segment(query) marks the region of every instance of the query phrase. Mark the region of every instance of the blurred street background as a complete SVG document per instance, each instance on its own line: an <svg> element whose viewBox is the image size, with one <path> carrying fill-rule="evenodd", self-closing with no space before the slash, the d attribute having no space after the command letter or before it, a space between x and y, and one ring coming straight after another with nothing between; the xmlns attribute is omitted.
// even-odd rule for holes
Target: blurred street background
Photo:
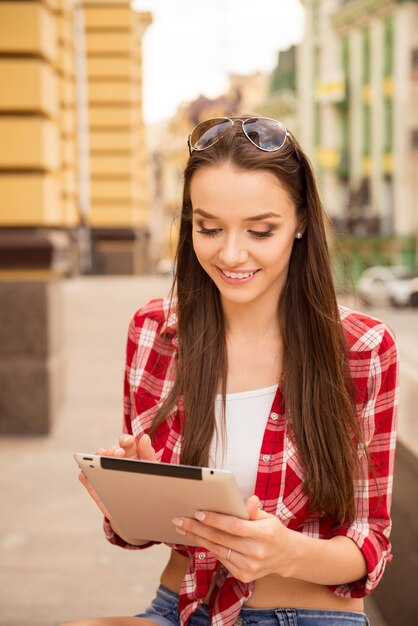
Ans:
<svg viewBox="0 0 418 626"><path fill-rule="evenodd" d="M50 626L88 615L132 614L142 609L152 593L168 551L163 546L140 552L123 551L106 544L100 530L100 516L77 483L73 453L112 443L121 428L122 376L126 329L132 313L149 298L168 294L181 200L182 172L188 156L187 135L204 118L248 113L280 119L300 141L313 163L330 223L329 238L335 281L340 301L372 313L394 328L401 353L401 405L393 510L394 560L368 605L373 626L409 626L418 622L416 583L418 576L418 278L418 1L412 0L257 0L215 0L207 4L189 0L0 0L0 550L0 626Z"/></svg>

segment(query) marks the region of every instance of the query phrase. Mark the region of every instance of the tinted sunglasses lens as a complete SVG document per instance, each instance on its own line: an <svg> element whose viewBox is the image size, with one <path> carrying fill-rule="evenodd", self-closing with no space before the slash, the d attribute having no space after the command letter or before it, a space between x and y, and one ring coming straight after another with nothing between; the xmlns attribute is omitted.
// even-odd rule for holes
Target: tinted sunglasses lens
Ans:
<svg viewBox="0 0 418 626"><path fill-rule="evenodd" d="M226 131L233 123L233 121L222 118L214 119L202 122L192 131L190 138L190 143L193 150L203 150L214 144Z"/></svg>
<svg viewBox="0 0 418 626"><path fill-rule="evenodd" d="M286 140L287 131L284 125L277 121L264 118L252 118L244 121L243 129L248 139L259 148L266 151L275 151L281 148L284 144Z"/></svg>

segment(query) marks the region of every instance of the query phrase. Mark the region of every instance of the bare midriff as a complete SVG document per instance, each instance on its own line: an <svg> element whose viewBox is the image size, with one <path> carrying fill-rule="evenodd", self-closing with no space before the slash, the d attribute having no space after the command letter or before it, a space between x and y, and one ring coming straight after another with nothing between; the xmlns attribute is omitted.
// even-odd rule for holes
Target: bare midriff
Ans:
<svg viewBox="0 0 418 626"><path fill-rule="evenodd" d="M363 601L359 599L342 598L329 590L326 586L291 578L286 578L273 574L256 581L252 596L245 606L255 608L305 608L360 612L364 610ZM161 584L177 594L188 566L189 559L172 550L170 558L161 576ZM211 592L211 587L204 602L207 603Z"/></svg>

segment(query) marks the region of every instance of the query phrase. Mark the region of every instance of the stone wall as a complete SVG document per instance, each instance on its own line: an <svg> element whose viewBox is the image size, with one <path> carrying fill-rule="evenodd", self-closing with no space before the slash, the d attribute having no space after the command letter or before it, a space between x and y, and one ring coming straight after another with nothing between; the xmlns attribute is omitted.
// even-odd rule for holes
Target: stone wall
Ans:
<svg viewBox="0 0 418 626"><path fill-rule="evenodd" d="M0 434L38 435L48 433L59 408L63 392L64 366L64 352L62 328L62 297L60 280L0 280Z"/></svg>

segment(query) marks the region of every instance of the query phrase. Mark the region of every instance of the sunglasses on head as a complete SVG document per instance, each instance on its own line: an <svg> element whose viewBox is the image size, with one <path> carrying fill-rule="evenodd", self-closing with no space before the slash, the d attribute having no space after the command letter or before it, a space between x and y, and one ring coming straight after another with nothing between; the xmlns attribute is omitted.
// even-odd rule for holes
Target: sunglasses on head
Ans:
<svg viewBox="0 0 418 626"><path fill-rule="evenodd" d="M224 117L220 117L207 120L200 123L193 129L188 138L189 155L194 151L202 151L212 146L236 123L241 123L243 133L248 140L256 147L261 150L268 152L273 152L281 149L285 143L287 138L290 134L282 123L273 119L264 117L252 117L244 119L236 118L232 119Z"/></svg>

